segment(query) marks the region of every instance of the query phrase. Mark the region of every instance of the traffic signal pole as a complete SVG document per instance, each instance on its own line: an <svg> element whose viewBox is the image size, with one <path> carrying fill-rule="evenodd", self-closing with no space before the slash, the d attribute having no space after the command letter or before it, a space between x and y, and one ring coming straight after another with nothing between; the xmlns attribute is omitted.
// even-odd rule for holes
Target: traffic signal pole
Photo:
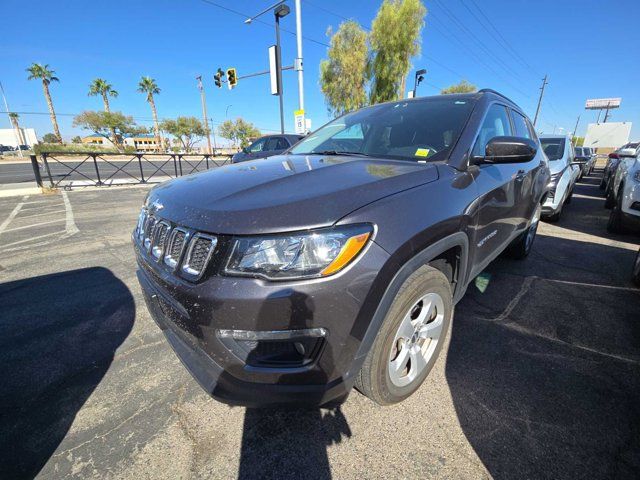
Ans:
<svg viewBox="0 0 640 480"><path fill-rule="evenodd" d="M202 108L203 117L206 136L207 140L208 150L207 154L213 154L214 152L212 149L210 131L206 105L206 101L204 89L201 76L195 77L198 81L198 87L200 91Z"/></svg>

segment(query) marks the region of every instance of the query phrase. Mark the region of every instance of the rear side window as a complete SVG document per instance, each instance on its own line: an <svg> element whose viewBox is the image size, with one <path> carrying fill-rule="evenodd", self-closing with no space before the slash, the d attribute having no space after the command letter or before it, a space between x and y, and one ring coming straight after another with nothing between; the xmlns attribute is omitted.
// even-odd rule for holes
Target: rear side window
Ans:
<svg viewBox="0 0 640 480"><path fill-rule="evenodd" d="M475 156L484 156L486 147L489 141L495 137L500 136L512 136L511 126L506 107L498 104L493 104L489 109L480 129L472 154Z"/></svg>
<svg viewBox="0 0 640 480"><path fill-rule="evenodd" d="M269 137L266 141L266 143L264 149L266 151L271 151L276 150L278 149L279 137Z"/></svg>
<svg viewBox="0 0 640 480"><path fill-rule="evenodd" d="M514 125L515 131L515 136L523 138L532 138L525 117L514 111L512 111L512 117Z"/></svg>
<svg viewBox="0 0 640 480"><path fill-rule="evenodd" d="M286 139L282 137L277 137L277 141L275 150L284 150L290 147Z"/></svg>

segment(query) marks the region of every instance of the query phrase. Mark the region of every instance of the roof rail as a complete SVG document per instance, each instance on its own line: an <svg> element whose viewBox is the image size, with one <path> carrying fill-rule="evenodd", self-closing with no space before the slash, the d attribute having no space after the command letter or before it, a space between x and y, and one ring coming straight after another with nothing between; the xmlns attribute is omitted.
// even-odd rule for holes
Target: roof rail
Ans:
<svg viewBox="0 0 640 480"><path fill-rule="evenodd" d="M479 89L478 93L492 93L497 95L507 100L513 104L518 105L509 98L503 94L495 90L488 88L484 88L480 90Z"/></svg>

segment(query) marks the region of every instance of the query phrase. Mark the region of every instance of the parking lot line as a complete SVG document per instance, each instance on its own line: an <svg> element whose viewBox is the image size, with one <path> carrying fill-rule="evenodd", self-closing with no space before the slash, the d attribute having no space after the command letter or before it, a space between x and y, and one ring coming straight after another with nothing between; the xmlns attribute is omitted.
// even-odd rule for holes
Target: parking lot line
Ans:
<svg viewBox="0 0 640 480"><path fill-rule="evenodd" d="M16 231L31 228L37 227L50 224L57 223L61 222L66 220L61 218L62 219L57 219L49 221L37 223L19 227L10 228L5 230L7 232Z"/></svg>
<svg viewBox="0 0 640 480"><path fill-rule="evenodd" d="M67 236L73 235L79 231L75 223L74 217L71 205L67 194L63 189L62 194L66 212L66 226L65 228Z"/></svg>
<svg viewBox="0 0 640 480"><path fill-rule="evenodd" d="M6 248L30 242L44 238L50 237L54 235L58 235L62 232L57 231L33 237L30 237L26 239L6 244L2 245L0 248L6 252L11 251L6 249ZM30 248L34 246L38 246L39 244L27 246Z"/></svg>
<svg viewBox="0 0 640 480"><path fill-rule="evenodd" d="M36 217L40 216L49 215L65 212L65 209L59 209L61 210L56 210L52 211L39 213L30 215L21 215L20 218L21 220L24 219Z"/></svg>
<svg viewBox="0 0 640 480"><path fill-rule="evenodd" d="M13 219L18 213L21 209L25 202L21 202L16 205L16 206L6 219L4 220L2 224L0 224L0 234L5 231L7 227Z"/></svg>

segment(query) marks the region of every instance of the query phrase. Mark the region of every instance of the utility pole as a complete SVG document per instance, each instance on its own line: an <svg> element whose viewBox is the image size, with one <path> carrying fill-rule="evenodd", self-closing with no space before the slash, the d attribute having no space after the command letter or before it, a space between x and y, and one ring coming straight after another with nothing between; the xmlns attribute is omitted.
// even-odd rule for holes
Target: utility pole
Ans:
<svg viewBox="0 0 640 480"><path fill-rule="evenodd" d="M289 8L287 5L281 4L274 11L276 35L276 62L277 76L279 88L279 106L280 112L281 134L284 134L284 122L283 99L282 66L282 61L280 37L280 18L286 16L289 12Z"/></svg>
<svg viewBox="0 0 640 480"><path fill-rule="evenodd" d="M580 119L580 114L577 119L575 127L573 132L572 139L575 139L578 126Z"/></svg>
<svg viewBox="0 0 640 480"><path fill-rule="evenodd" d="M605 112L605 116L603 122L604 123L606 123L610 115L609 116L610 108L610 103L607 103L607 106Z"/></svg>
<svg viewBox="0 0 640 480"><path fill-rule="evenodd" d="M198 88L200 91L203 118L207 140L208 149L207 154L214 154L211 143L210 132L208 118L206 106L206 101L204 89L202 81L202 76L197 76L196 78L198 82Z"/></svg>
<svg viewBox="0 0 640 480"><path fill-rule="evenodd" d="M298 73L298 83L299 105L299 110L304 110L304 96L303 73L303 64L302 41L301 12L301 0L295 0L296 18L296 30L297 52L297 56L294 63L294 66Z"/></svg>
<svg viewBox="0 0 640 480"><path fill-rule="evenodd" d="M22 150L20 147L21 143L20 142L20 132L16 131L14 127L13 122L11 119L11 113L9 109L8 103L6 99L5 93L1 83L0 84L0 91L2 94L6 112L9 117L10 122L14 131L14 135L15 135L18 148L19 155L22 159L23 155Z"/></svg>
<svg viewBox="0 0 640 480"><path fill-rule="evenodd" d="M533 125L536 126L536 124L540 109L542 100L544 93L545 87L548 83L547 79L547 75L545 75L542 85L540 89L541 90L534 119Z"/></svg>

